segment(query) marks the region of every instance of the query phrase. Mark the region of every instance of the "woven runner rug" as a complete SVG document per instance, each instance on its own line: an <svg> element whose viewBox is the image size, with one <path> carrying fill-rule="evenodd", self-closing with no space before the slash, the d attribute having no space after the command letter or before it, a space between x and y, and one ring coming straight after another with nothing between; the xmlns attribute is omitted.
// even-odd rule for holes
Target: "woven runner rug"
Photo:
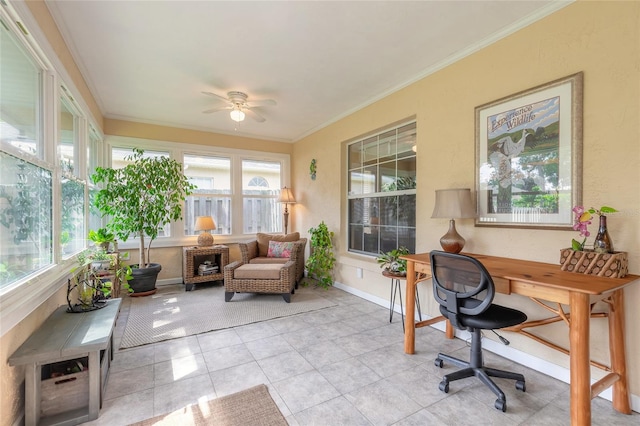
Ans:
<svg viewBox="0 0 640 426"><path fill-rule="evenodd" d="M224 286L217 284L197 287L194 291L185 291L183 286L166 286L169 290L159 287L157 293L151 296L130 298L130 309L124 334L121 340L120 348L128 348L202 333L210 331L234 327L267 320L294 315L335 306L336 303L322 296L322 290L311 287L300 287L291 297L291 303L286 303L281 295L271 294L236 293L230 302L224 302Z"/></svg>
<svg viewBox="0 0 640 426"><path fill-rule="evenodd" d="M247 426L251 425L272 426L286 426L287 422L270 395L266 385L262 384L234 394L197 404L191 405L174 412L133 424L135 426L149 426L153 425L164 426L205 425L228 426Z"/></svg>

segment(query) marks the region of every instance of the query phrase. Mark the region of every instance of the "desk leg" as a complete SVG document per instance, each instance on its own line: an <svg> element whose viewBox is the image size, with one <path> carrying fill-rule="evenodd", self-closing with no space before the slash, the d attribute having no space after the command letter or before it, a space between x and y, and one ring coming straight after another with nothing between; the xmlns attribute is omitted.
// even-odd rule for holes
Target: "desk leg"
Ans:
<svg viewBox="0 0 640 426"><path fill-rule="evenodd" d="M405 306L406 317L405 322L405 353L410 354L415 354L415 287L416 283L415 264L413 261L407 261L407 270Z"/></svg>
<svg viewBox="0 0 640 426"><path fill-rule="evenodd" d="M99 415L100 403L101 372L100 369L100 350L89 352L88 356L89 378L89 420L93 420L97 419ZM109 356L107 353L105 356Z"/></svg>
<svg viewBox="0 0 640 426"><path fill-rule="evenodd" d="M619 378L613 385L613 407L618 411L625 414L631 414L631 410L628 392L624 336L625 332L624 305L623 290L621 289L614 292L611 297L612 305L611 303L609 318L609 341L612 372L618 374Z"/></svg>
<svg viewBox="0 0 640 426"><path fill-rule="evenodd" d="M570 332L570 413L572 426L585 426L591 424L591 399L589 343L590 313L589 296L583 293L571 292L570 297L570 309L571 313Z"/></svg>
<svg viewBox="0 0 640 426"><path fill-rule="evenodd" d="M42 366L36 363L32 363L25 366L25 426L34 426L38 424L40 419L41 401L41 382Z"/></svg>

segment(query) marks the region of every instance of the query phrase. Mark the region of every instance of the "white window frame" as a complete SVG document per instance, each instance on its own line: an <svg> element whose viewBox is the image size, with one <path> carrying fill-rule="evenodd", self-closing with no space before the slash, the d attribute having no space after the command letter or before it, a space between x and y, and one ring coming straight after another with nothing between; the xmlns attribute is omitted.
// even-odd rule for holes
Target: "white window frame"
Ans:
<svg viewBox="0 0 640 426"><path fill-rule="evenodd" d="M243 207L242 180L242 160L281 162L281 186L290 186L290 154L275 153L191 144L186 144L169 141L154 140L108 135L105 139L107 150L108 164L111 164L111 153L113 148L124 148L129 149L135 147L145 150L165 151L170 153L170 157L175 159L183 165L183 155L201 156L214 156L231 158L231 206L232 212L241 212ZM197 235L185 235L183 221L177 221L169 225L171 229L169 237L158 237L153 244L154 248L185 246L196 243ZM216 234L215 239L217 243L245 241L255 238L255 234L244 234L241 215L234 215L231 234ZM118 242L119 249L135 250L138 246L137 237L131 235L126 242Z"/></svg>

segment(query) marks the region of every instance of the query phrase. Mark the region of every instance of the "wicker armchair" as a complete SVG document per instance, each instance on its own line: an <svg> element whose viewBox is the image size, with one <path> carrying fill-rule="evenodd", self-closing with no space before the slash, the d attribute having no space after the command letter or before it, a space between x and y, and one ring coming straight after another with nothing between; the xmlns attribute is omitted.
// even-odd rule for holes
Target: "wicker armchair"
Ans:
<svg viewBox="0 0 640 426"><path fill-rule="evenodd" d="M294 262L295 266L294 282L296 289L304 276L304 254L307 238L299 238L299 233L295 233L284 235L276 235L257 233L257 239L246 243L239 243L239 247L243 264L283 264L289 261ZM296 247L290 258L271 258L267 256L269 241L277 241L294 242Z"/></svg>
<svg viewBox="0 0 640 426"><path fill-rule="evenodd" d="M236 293L272 293L281 294L286 302L290 304L291 298L291 294L295 292L294 287L295 277L294 279L295 267L294 262L290 261L283 264L246 264L236 261L224 267L225 302L229 302Z"/></svg>

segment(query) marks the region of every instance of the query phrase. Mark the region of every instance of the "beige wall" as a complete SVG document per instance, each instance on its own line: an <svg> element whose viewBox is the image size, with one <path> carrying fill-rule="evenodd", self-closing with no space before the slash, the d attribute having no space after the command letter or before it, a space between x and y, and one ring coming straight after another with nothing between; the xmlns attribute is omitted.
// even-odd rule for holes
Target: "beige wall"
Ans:
<svg viewBox="0 0 640 426"><path fill-rule="evenodd" d="M640 275L640 108L640 31L640 2L578 2L308 137L294 145L292 182L298 203L292 213L302 233L324 220L335 233L339 254L335 280L371 295L387 299L389 282L381 277L379 267L371 258L346 254L345 209L345 183L343 142L412 116L417 119L417 252L440 248L438 240L447 231L447 220L430 219L436 188L474 187L475 153L474 107L580 71L584 71L584 158L583 201L586 206L612 205L622 212L609 217L609 231L617 249L629 252L630 272ZM472 220L458 220L458 230L467 240L466 251L557 263L560 249L569 246L577 231L529 230L474 227ZM640 284L626 289L627 353L631 392L640 396L640 342L636 325L640 323ZM513 347L568 368L568 357L529 340L509 335ZM593 320L591 352L594 358L608 363L606 320ZM548 316L525 298L512 296L502 302L524 309L532 319ZM565 347L569 344L566 328L559 324L539 332ZM421 292L422 304L433 317L437 313L426 285ZM312 182L307 171L312 158L317 159L317 179ZM355 267L364 268L364 278L357 279Z"/></svg>

